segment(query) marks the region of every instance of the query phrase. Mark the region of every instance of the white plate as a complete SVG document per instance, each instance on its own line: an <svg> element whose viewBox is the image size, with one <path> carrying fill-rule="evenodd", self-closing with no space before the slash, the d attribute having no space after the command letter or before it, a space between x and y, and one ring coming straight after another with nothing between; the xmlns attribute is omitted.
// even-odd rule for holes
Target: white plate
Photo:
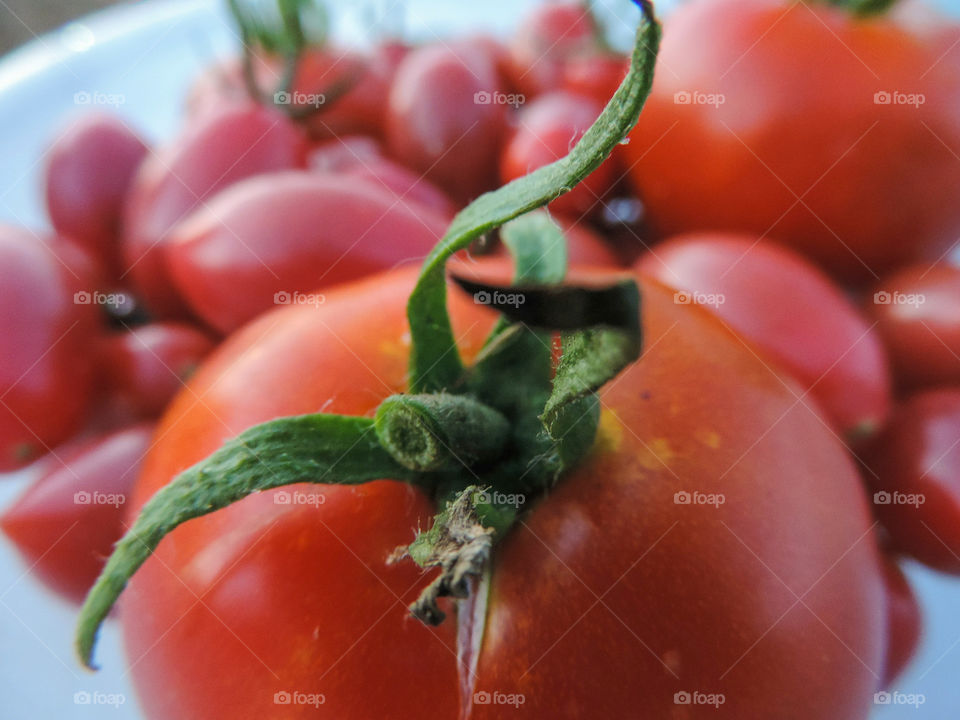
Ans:
<svg viewBox="0 0 960 720"><path fill-rule="evenodd" d="M45 225L40 192L40 175L45 147L69 115L105 102L151 139L171 137L180 123L182 101L192 77L215 57L229 53L238 46L235 31L219 2L188 0L154 1L112 8L40 38L0 61L0 221L38 227ZM104 669L95 675L83 671L74 658L71 645L75 610L47 594L29 575L8 544L0 541L0 720L71 720L106 717L115 720L139 719L115 625L106 625L96 656ZM907 676L897 684L899 692L924 694L926 701L921 707L880 707L874 715L879 719L944 720L960 716L960 617L960 583L912 566L909 571L920 593L927 618L925 644ZM534 0L487 0L481 3L435 1L407 2L405 10L389 12L390 23L404 22L410 36L426 39L465 29L505 32ZM336 36L360 43L367 34L370 13L352 8L336 17ZM75 703L75 693L119 694L126 701L117 708ZM0 507L7 505L24 485L25 477L0 480ZM613 25L620 36L629 39L630 27L629 21ZM398 5L387 0L368 4L381 10ZM607 1L620 8L629 3ZM960 1L946 3L960 10Z"/></svg>

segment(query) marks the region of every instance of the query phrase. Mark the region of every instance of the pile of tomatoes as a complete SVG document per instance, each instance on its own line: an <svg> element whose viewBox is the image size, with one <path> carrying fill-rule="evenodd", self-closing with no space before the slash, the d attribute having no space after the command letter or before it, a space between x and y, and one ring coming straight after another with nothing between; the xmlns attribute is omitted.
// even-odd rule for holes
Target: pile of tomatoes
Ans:
<svg viewBox="0 0 960 720"><path fill-rule="evenodd" d="M960 27L925 17L913 5L857 18L850 9L781 0L695 0L668 17L652 95L628 140L582 183L547 206L568 241L573 270L635 274L651 307L645 311L646 353L602 395L612 414L601 421L601 448L503 547L495 591L519 613L530 573L547 584L566 568L587 580L557 589L575 605L584 588L616 616L630 599L606 587L583 543L601 542L646 522L665 533L643 611L664 619L655 631L626 625L609 633L641 634L657 649L645 690L696 691L673 682L705 660L688 655L696 633L675 630L717 583L671 582L673 569L691 562L690 554L743 550L723 529L705 530L701 520L671 534L676 510L648 489L620 495L611 483L585 490L593 477L660 479L673 495L711 489L730 506L754 482L768 494L725 520L801 600L849 541L868 535L845 579L829 581L831 596L809 599L864 659L836 658L840 688L888 688L914 653L920 633L920 611L897 560L910 557L944 572L960 574ZM175 474L214 450L222 440L277 415L322 411L369 414L387 394L404 390L408 341L402 309L417 267L459 211L475 197L564 156L598 116L625 75L629 59L606 44L603 29L584 3L560 2L535 8L506 43L482 35L412 45L384 41L366 54L327 45L302 56L289 91L251 98L251 78L238 57L211 66L196 81L187 100L183 130L172 141L150 148L122 117L91 115L59 134L46 155L45 191L51 231L0 226L0 471L33 465L34 481L0 521L34 572L56 592L78 601L90 587L131 513ZM246 717L229 696L264 673L263 663L314 670L302 620L321 606L349 616L348 590L366 583L383 547L402 544L410 528L428 520L431 505L390 482L326 491L325 522L312 523L298 508L263 547L260 532L290 510L250 500L177 531L179 542L131 585L131 652L150 652L167 623L188 617L136 672L151 717ZM404 646L439 687L431 701L455 714L457 680L448 655L457 640L377 613L404 598L419 577L396 567L372 572L394 598L356 608L357 625L316 631L333 634L327 649L350 645L336 634L372 624L383 664L403 663ZM800 668L793 682L777 669L769 699L759 696L754 675L780 663L817 657L819 639L780 636L731 675L748 708L808 708L818 719L864 717L856 702L772 698L777 689L807 682L832 698L823 667ZM532 648L551 645L537 619L491 612L487 642L502 656L477 670L499 689L540 661ZM562 672L564 659L580 653L585 686L609 682L606 655L583 647L574 632L533 678ZM528 711L566 718L581 696L555 679L522 686ZM423 709L409 667L344 718L407 704ZM722 581L717 604L735 617L778 612ZM356 562L312 556L315 567L286 554L299 542L304 548L347 539ZM455 320L465 356L478 351L478 308L455 301ZM259 88L272 88L283 73L282 61L263 52L250 59ZM603 717L622 717L635 698L627 688L611 688ZM704 655L723 658L737 628L700 639ZM234 663L229 682L190 685L211 663ZM502 273L502 250L494 239L470 253ZM305 573L338 577L334 590L309 582L302 598L289 600ZM344 687L363 667L349 657L327 684ZM779 534L786 527L805 528L810 547L788 548ZM234 628L256 648L256 662L224 633ZM616 517L578 515L601 497ZM502 708L479 705L470 718L501 717ZM199 638L206 651L186 657L180 644ZM604 641L608 617L583 643ZM149 676L174 684L181 694L150 686ZM712 476L715 486L686 487L685 480ZM531 536L566 548L546 555ZM209 616L190 610L210 591ZM644 651L621 650L638 665L651 660ZM255 628L266 612L275 615L271 628Z"/></svg>

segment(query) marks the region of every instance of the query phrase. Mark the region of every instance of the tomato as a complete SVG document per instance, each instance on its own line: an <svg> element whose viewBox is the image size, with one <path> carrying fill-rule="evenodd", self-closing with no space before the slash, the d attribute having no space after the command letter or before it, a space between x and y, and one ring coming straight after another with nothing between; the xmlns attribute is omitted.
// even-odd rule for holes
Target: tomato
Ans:
<svg viewBox="0 0 960 720"><path fill-rule="evenodd" d="M562 87L568 91L591 98L602 106L606 105L625 77L630 61L619 54L595 52L571 57L565 62Z"/></svg>
<svg viewBox="0 0 960 720"><path fill-rule="evenodd" d="M960 205L956 200L960 169L956 154L960 144L960 66L950 54L960 37L958 26L945 18L936 24L910 25L883 15L865 20L827 3L790 3L783 0L702 0L681 5L666 24L653 91L623 153L652 220L663 234L702 230L730 230L760 234L791 245L845 279L872 282L897 265L922 257L938 258L960 235Z"/></svg>
<svg viewBox="0 0 960 720"><path fill-rule="evenodd" d="M894 549L908 553L931 567L960 575L960 388L942 388L922 392L909 398L897 409L879 441L871 465L875 471L866 477L873 484L875 511L889 532Z"/></svg>
<svg viewBox="0 0 960 720"><path fill-rule="evenodd" d="M126 529L123 522L124 507L139 470L140 464L150 445L151 425L139 425L111 434L92 437L60 449L38 463L36 477L19 499L0 516L0 528L11 539L34 575L54 592L75 603L80 603L98 575L113 546Z"/></svg>
<svg viewBox="0 0 960 720"><path fill-rule="evenodd" d="M353 168L364 163L379 161L385 158L379 142L372 137L361 135L349 135L330 140L322 140L311 147L308 158L308 168L326 172L333 172Z"/></svg>
<svg viewBox="0 0 960 720"><path fill-rule="evenodd" d="M460 618L462 661L477 672L458 677L456 616L431 629L409 618L405 607L430 580L410 563L386 563L394 547L409 542L435 509L422 491L387 480L358 486L297 485L284 489L290 502L278 503L276 492L261 493L176 529L136 574L121 601L124 636L133 678L147 717L215 720L274 717L295 691L317 704L287 704L283 717L389 718L537 718L632 717L640 706L650 718L676 715L675 692L723 693L726 700L710 718L786 717L840 720L867 716L883 662L887 606L867 502L849 457L814 414L708 313L673 303L673 292L647 280L643 283L648 353L602 392L601 431L592 454L534 507L495 550L484 640L475 644L467 616ZM409 346L404 306L416 273L406 268L330 290L320 309L299 306L273 311L232 337L195 376L167 413L136 490L134 510L175 475L245 428L278 416L317 411L369 416L384 397L405 389ZM477 353L494 318L460 293L451 299L455 334L467 359ZM683 502L693 491L715 503ZM519 707L485 700L512 696Z"/></svg>
<svg viewBox="0 0 960 720"><path fill-rule="evenodd" d="M889 640L886 662L881 687L888 688L900 676L915 653L919 644L922 627L922 619L919 604L907 578L897 563L889 559L884 562L888 604L888 626Z"/></svg>
<svg viewBox="0 0 960 720"><path fill-rule="evenodd" d="M535 7L518 28L509 46L509 59L510 75L513 82L522 92L532 97L542 92L559 89L563 83L566 63L572 57L594 51L598 45L599 31L587 2L562 2L558 3L542 3Z"/></svg>
<svg viewBox="0 0 960 720"><path fill-rule="evenodd" d="M163 261L163 250L172 227L192 211L201 206L216 192L244 178L270 171L304 166L307 149L306 139L301 132L279 113L247 104L230 106L202 117L170 145L151 156L142 165L131 189L125 214L123 253L126 272L152 312L160 317L185 315L185 307L173 287Z"/></svg>
<svg viewBox="0 0 960 720"><path fill-rule="evenodd" d="M500 179L505 183L527 174L536 169L564 157L597 118L604 106L586 97L564 92L555 92L542 95L520 110L517 121L518 126L504 147L500 164ZM586 214L598 208L616 178L613 164L608 160L570 191L549 204L552 209L563 212Z"/></svg>
<svg viewBox="0 0 960 720"><path fill-rule="evenodd" d="M324 298L310 291L425 257L446 230L447 218L398 201L395 195L377 183L339 175L289 172L261 176L238 184L217 196L204 208L176 228L167 247L170 274L193 311L213 327L226 334L275 304L322 304Z"/></svg>
<svg viewBox="0 0 960 720"><path fill-rule="evenodd" d="M623 267L624 264L614 250L602 236L585 224L567 216L553 214L552 218L563 231L567 244L568 265L573 266L611 268ZM509 253L504 246L498 245L496 253L506 258Z"/></svg>
<svg viewBox="0 0 960 720"><path fill-rule="evenodd" d="M94 363L90 350L99 331L96 300L97 278L93 263L74 244L55 237L37 235L25 229L0 225L0 335L4 349L0 357L0 471L9 471L27 463L68 438L81 427L92 400L94 385Z"/></svg>
<svg viewBox="0 0 960 720"><path fill-rule="evenodd" d="M496 186L497 153L506 120L504 85L497 71L497 59L489 44L484 41L465 40L454 44L439 44L423 46L411 51L401 63L392 86L386 111L386 142L389 155L422 174L458 201L465 201Z"/></svg>
<svg viewBox="0 0 960 720"><path fill-rule="evenodd" d="M960 384L960 267L943 264L911 266L883 280L868 297L867 309L877 323L877 328L891 359L897 383L906 388L927 387L946 384Z"/></svg>
<svg viewBox="0 0 960 720"><path fill-rule="evenodd" d="M195 370L203 358L213 350L215 343L205 332L186 324L168 322L149 324L133 328L126 332L112 334L103 341L100 352L101 373L107 386L106 390L112 402L137 417L150 418L158 417L173 397Z"/></svg>
<svg viewBox="0 0 960 720"><path fill-rule="evenodd" d="M289 98L275 95L266 99L281 104L291 102L302 106L316 103L317 112L304 121L314 136L326 138L356 133L378 135L382 133L383 109L395 71L408 49L401 43L389 42L376 47L369 56L337 48L314 48L302 54ZM244 80L241 59L232 58L224 62L213 65L198 77L190 91L187 103L188 118L197 118L226 104L249 103L249 94ZM273 92L283 75L283 62L275 57L261 56L254 60L255 73L263 91ZM347 89L342 95L336 96L342 88Z"/></svg>
<svg viewBox="0 0 960 720"><path fill-rule="evenodd" d="M45 172L45 197L51 223L58 233L71 238L97 258L103 267L108 269L112 278L119 276L119 244L120 222L125 199L134 175L148 149L137 134L122 120L112 115L98 113L83 116L57 137L47 152Z"/></svg>
<svg viewBox="0 0 960 720"><path fill-rule="evenodd" d="M751 236L715 234L691 235L675 238L656 246L638 262L639 270L677 289L679 303L702 304L724 321L736 334L799 380L805 392L796 399L800 403L808 392L815 399L836 427L858 440L880 428L889 411L891 399L890 375L879 337L846 297L820 270L789 250Z"/></svg>

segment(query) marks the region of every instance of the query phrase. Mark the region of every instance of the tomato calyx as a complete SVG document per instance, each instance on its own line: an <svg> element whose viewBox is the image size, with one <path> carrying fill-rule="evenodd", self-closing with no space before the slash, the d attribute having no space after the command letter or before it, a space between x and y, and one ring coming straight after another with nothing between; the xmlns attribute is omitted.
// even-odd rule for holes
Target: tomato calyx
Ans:
<svg viewBox="0 0 960 720"><path fill-rule="evenodd" d="M317 0L276 0L276 8L269 9L262 3L245 0L228 0L229 9L240 30L243 47L242 66L244 82L248 93L255 102L277 108L295 121L303 121L330 108L334 103L353 89L362 78L364 71L354 70L337 79L323 90L321 103L303 104L292 102L294 84L302 55L308 48L322 46L326 41L329 20L325 7ZM267 91L260 85L255 67L258 51L283 59L281 78L273 89Z"/></svg>
<svg viewBox="0 0 960 720"><path fill-rule="evenodd" d="M357 484L387 478L416 485L437 498L442 509L434 525L402 552L426 567L441 567L441 575L411 609L426 622L443 619L436 602L442 596L464 597L472 579L485 571L493 542L506 532L518 515L517 494L537 495L551 486L591 450L599 422L598 389L640 356L639 290L631 277L607 287L556 288L566 273L566 247L562 232L545 213L530 213L571 189L601 164L633 128L651 88L661 32L650 0L635 0L643 12L629 71L608 105L567 156L478 199L456 216L444 237L426 260L407 306L412 345L409 372L410 394L388 398L373 419L318 413L277 419L247 429L200 463L180 473L145 504L137 520L117 545L79 613L76 642L80 658L89 668L98 629L128 582L168 533L184 522L219 510L252 494L296 483ZM486 233L502 227L502 240L515 256L515 281L530 301L528 310L506 311L471 367L465 367L455 341L447 308L447 260ZM517 288L478 283L476 292L516 294ZM562 331L562 354L554 369L551 332ZM557 316L558 297L567 311ZM288 0L287 7L301 6L301 0Z"/></svg>

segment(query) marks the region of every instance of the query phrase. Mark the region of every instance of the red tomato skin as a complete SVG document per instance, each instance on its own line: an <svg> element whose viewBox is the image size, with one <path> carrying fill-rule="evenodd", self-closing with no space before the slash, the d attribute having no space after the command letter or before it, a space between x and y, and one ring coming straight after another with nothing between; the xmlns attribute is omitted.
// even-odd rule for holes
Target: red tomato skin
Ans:
<svg viewBox="0 0 960 720"><path fill-rule="evenodd" d="M398 201L392 192L366 181L334 175L299 172L285 172L250 179L221 194L175 230L167 248L170 273L183 297L198 316L225 335L260 313L286 300L297 304L294 293L305 293L425 257L446 231L447 219Z"/></svg>
<svg viewBox="0 0 960 720"><path fill-rule="evenodd" d="M861 21L842 8L768 0L721 0L684 3L666 24L654 88L628 144L621 149L635 185L660 233L667 235L706 229L759 233L794 247L844 280L873 283L886 271L919 258L937 258L960 234L960 208L954 193L960 182L960 164L947 147L960 148L960 64L940 61L960 36L956 24L944 19L935 27L913 28L882 16ZM922 94L923 104L906 104L906 94ZM903 101L893 102L893 92L905 93Z"/></svg>
<svg viewBox="0 0 960 720"><path fill-rule="evenodd" d="M843 449L817 419L707 313L672 303L672 293L645 281L648 337L663 340L602 394L606 409L596 453L533 509L496 553L485 648L480 658L475 691L523 692L524 706L473 705L470 718L538 718L629 717L641 701L651 717L671 717L678 689L656 657L672 662L686 686L728 693L715 717L845 720L865 718L878 682L885 642L881 567L860 482ZM386 482L357 487L297 486L288 490L325 494L320 507L276 505L268 492L174 530L129 584L121 615L133 677L148 718L216 719L269 717L276 691L323 692L326 703L318 708L292 707L288 717L390 718L461 717L452 618L434 630L410 621L403 606L428 580L406 564L386 565L382 560L429 516L430 506L420 493ZM264 315L221 346L175 402L158 431L161 443L147 458L135 505L240 430L276 416L316 411L369 415L384 396L404 390L409 346L403 306L416 274L412 269L381 275L330 291L322 309L287 308ZM492 319L462 294L453 294L451 313L467 359L479 350ZM673 495L685 481L728 494L720 510L674 504ZM574 622L597 601L586 583L622 620L596 608L586 623ZM428 694L413 680L427 672L432 682ZM374 672L377 683L357 681Z"/></svg>
<svg viewBox="0 0 960 720"><path fill-rule="evenodd" d="M496 69L496 59L488 42L463 40L453 45L443 44L422 46L410 52L400 64L390 92L386 114L386 145L389 154L401 163L424 175L458 202L464 202L496 186L497 154L506 121L506 106L494 99L505 89Z"/></svg>
<svg viewBox="0 0 960 720"><path fill-rule="evenodd" d="M953 387L923 391L909 398L896 409L876 448L871 464L874 472L866 477L873 486L875 513L888 530L894 550L909 554L930 567L954 574L960 574L960 437L960 388ZM911 496L922 496L922 502L906 502Z"/></svg>
<svg viewBox="0 0 960 720"><path fill-rule="evenodd" d="M588 97L560 91L543 94L521 109L517 119L517 127L503 149L500 164L501 182L506 183L565 156L597 118L604 107ZM609 191L615 179L615 166L608 160L570 191L559 197L550 204L551 209L561 212L587 214L601 207L604 195Z"/></svg>
<svg viewBox="0 0 960 720"><path fill-rule="evenodd" d="M124 534L124 502L128 500L142 460L150 446L152 425L138 425L120 431L87 438L60 448L36 464L36 477L17 501L0 515L0 528L14 544L33 574L48 588L70 602L80 604L100 572L115 543Z"/></svg>
<svg viewBox="0 0 960 720"><path fill-rule="evenodd" d="M69 237L93 256L108 270L110 279L116 279L120 272L119 245L120 224L125 198L136 171L148 150L142 139L120 118L104 113L81 116L52 142L46 156L45 177L45 197L49 218L58 234Z"/></svg>
<svg viewBox="0 0 960 720"><path fill-rule="evenodd" d="M163 249L174 226L219 191L242 179L267 172L304 166L308 147L304 134L278 112L246 104L229 106L201 118L172 144L153 155L141 166L131 190L126 209L123 249L126 277L131 280L153 313L160 318L185 316L186 308L174 289L164 264Z"/></svg>
<svg viewBox="0 0 960 720"><path fill-rule="evenodd" d="M923 264L904 269L881 282L867 298L866 309L876 324L891 359L897 384L906 390L943 385L960 385L960 269L956 266L941 264L933 265Z"/></svg>
<svg viewBox="0 0 960 720"><path fill-rule="evenodd" d="M359 164L343 172L343 176L356 178L368 182L374 186L391 192L400 201L415 208L420 207L448 220L452 220L455 210L453 203L438 187L418 174L403 166L386 159Z"/></svg>
<svg viewBox="0 0 960 720"><path fill-rule="evenodd" d="M522 21L510 43L508 50L508 65L512 84L530 97L559 88L563 85L566 62L572 57L595 50L597 45L598 31L587 3L581 2L541 3Z"/></svg>
<svg viewBox="0 0 960 720"><path fill-rule="evenodd" d="M100 330L98 308L90 302L98 282L97 272L90 258L71 242L55 237L38 235L28 230L0 225L0 336L4 345L0 365L0 472L16 469L35 459L79 430L91 405L94 388L94 365L92 349Z"/></svg>
<svg viewBox="0 0 960 720"><path fill-rule="evenodd" d="M861 439L878 431L889 414L891 402L891 380L886 358L878 336L841 291L818 268L786 248L749 236L712 233L679 236L656 246L637 263L638 270L682 292L688 300L694 302L692 293L723 296L723 302L709 305L709 309L749 344L793 375L822 408L837 429L849 433L852 439Z"/></svg>
<svg viewBox="0 0 960 720"><path fill-rule="evenodd" d="M100 360L106 391L112 402L135 417L146 418L157 418L207 355L215 348L216 342L205 332L193 326L181 323L162 322L148 324L106 337L101 344Z"/></svg>
<svg viewBox="0 0 960 720"><path fill-rule="evenodd" d="M562 88L570 92L592 98L603 107L609 102L623 80L629 68L629 58L617 54L596 52L572 57L565 64Z"/></svg>
<svg viewBox="0 0 960 720"><path fill-rule="evenodd" d="M380 143L372 137L363 135L349 135L333 139L324 139L312 145L308 157L308 169L324 172L334 172L350 169L362 164L379 161L385 158Z"/></svg>
<svg viewBox="0 0 960 720"><path fill-rule="evenodd" d="M884 564L888 606L888 645L882 687L890 688L894 682L903 672L915 654L922 634L923 620L920 606L908 579L899 565L892 559L887 559Z"/></svg>

